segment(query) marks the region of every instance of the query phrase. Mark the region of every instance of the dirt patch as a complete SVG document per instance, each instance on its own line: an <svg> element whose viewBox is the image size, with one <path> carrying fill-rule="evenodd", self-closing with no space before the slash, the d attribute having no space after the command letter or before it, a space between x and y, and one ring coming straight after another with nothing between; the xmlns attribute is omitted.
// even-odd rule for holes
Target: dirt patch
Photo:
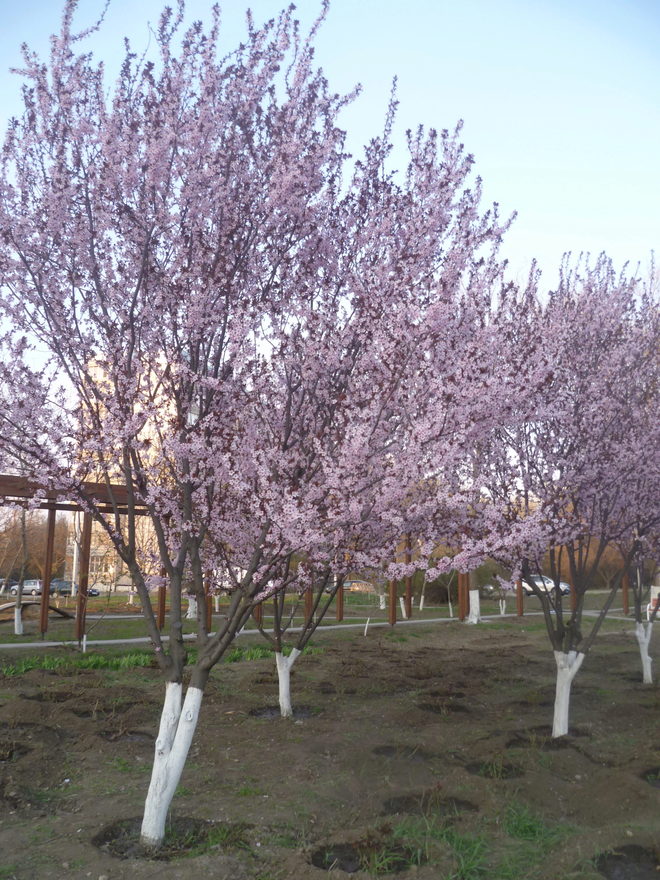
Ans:
<svg viewBox="0 0 660 880"><path fill-rule="evenodd" d="M599 856L596 860L595 865L600 874L608 880L657 880L660 869L660 863L655 852L650 849L634 845L620 847L615 851Z"/></svg>
<svg viewBox="0 0 660 880"><path fill-rule="evenodd" d="M156 669L50 673L34 670L22 676L0 677L0 878L22 880L152 880L178 880L198 875L228 880L312 880L352 873L362 878L390 873L419 880L458 876L469 858L476 877L592 880L605 876L618 880L623 856L634 861L635 846L655 858L660 800L656 714L648 709L660 705L660 689L626 681L637 673L637 648L631 624L608 625L572 685L571 736L551 739L552 707L544 705L554 686L555 662L542 630L525 620L471 627L456 623L430 627L371 631L367 637L341 633L316 638L324 653L298 659L292 686L294 719L280 719L272 658L222 665L213 671L189 759L173 804L173 815L190 817L186 858L155 862L139 852L134 817L142 815L164 687ZM203 839L207 830L238 826L246 828L243 843L226 849L220 839ZM635 870L654 870L654 874L621 874L627 880L660 876L640 855ZM115 840L124 840L123 858L111 853L110 827ZM613 840L627 846L611 853ZM273 717L258 714L268 705Z"/></svg>

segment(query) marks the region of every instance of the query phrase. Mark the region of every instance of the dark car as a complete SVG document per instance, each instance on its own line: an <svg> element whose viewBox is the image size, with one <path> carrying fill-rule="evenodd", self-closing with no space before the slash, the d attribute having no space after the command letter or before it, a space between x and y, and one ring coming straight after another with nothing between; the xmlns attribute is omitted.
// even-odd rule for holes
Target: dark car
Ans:
<svg viewBox="0 0 660 880"><path fill-rule="evenodd" d="M79 589L78 585L69 580L58 578L51 580L51 593L57 594L63 596L72 595L74 586L77 594ZM100 595L100 591L94 587L89 587L86 594L90 597L95 597Z"/></svg>

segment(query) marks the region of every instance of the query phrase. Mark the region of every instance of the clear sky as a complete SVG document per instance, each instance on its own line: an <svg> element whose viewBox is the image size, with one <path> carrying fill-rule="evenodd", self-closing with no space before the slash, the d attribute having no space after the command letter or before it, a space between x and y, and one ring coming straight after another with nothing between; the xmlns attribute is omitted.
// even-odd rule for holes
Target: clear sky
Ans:
<svg viewBox="0 0 660 880"><path fill-rule="evenodd" d="M538 259L550 284L563 251L608 252L619 266L626 260L647 266L651 250L660 248L660 0L331 0L329 16L319 35L317 57L334 89L345 92L360 81L364 91L342 120L354 149L380 130L392 79L398 75L400 110L395 139L402 141L405 128L419 124L451 129L459 118L464 119L463 140L484 183L486 201L499 201L503 213L519 212L503 248L515 272L523 273L532 256ZM7 69L20 62L19 45L24 41L45 54L48 35L58 28L61 0L0 0L0 124L18 110L18 81ZM129 35L136 49L144 49L149 41L148 21L156 23L162 0L112 0L103 29L93 40L94 51L109 62L121 56L123 34ZM244 33L245 0L224 0L225 48L232 49ZM256 0L251 4L257 22L273 16L285 5L285 0ZM77 22L86 27L103 6L103 0L80 0ZM319 0L299 0L298 11L303 23L310 23L319 7ZM212 0L187 0L187 18L205 17Z"/></svg>

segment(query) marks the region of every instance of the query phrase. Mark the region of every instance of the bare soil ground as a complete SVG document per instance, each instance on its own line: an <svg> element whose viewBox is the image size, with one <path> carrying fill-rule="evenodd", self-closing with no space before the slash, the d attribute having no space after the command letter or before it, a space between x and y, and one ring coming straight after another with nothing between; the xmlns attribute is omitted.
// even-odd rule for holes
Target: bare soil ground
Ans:
<svg viewBox="0 0 660 880"><path fill-rule="evenodd" d="M140 815L146 791L163 689L157 670L52 672L36 671L0 679L0 878L80 878L134 880L207 877L231 880L319 880L324 877L372 877L396 870L401 878L452 880L535 878L539 880L658 877L660 834L660 688L643 686L631 622L608 623L573 687L571 736L550 741L555 662L540 621L511 619L477 626L457 624L371 630L367 636L343 633L317 637L322 652L298 659L292 677L293 699L301 714L293 721L270 717L263 709L276 703L277 686L274 661L267 659L220 665L213 673L189 761L173 806L173 815L218 823L219 832L187 857L155 862L128 851L121 860L99 846L112 823Z"/></svg>

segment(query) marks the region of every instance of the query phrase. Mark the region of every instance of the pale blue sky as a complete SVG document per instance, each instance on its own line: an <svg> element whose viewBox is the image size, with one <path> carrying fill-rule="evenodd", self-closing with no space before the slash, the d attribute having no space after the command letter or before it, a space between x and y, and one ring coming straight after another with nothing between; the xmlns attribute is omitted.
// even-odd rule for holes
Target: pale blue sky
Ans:
<svg viewBox="0 0 660 880"><path fill-rule="evenodd" d="M354 148L380 129L393 75L399 78L400 115L395 137L401 142L404 129L420 122L438 128L452 128L459 117L465 120L463 139L484 182L486 199L499 201L503 212L518 211L518 217L503 246L515 272L521 272L536 255L550 284L563 251L607 251L619 265L625 260L647 265L651 249L660 250L660 0L331 0L330 14L318 38L318 60L336 91L344 91L361 81L364 92L343 118ZM58 27L60 0L0 0L2 28L0 35L0 123L17 110L18 81L5 71L19 61L18 46L24 39L41 52L47 49L47 36ZM106 60L119 57L125 32L141 50L148 42L147 20L156 21L162 0L112 0L105 26L93 44ZM244 0L223 2L227 49L233 48L243 33ZM285 0L256 0L251 4L258 22L279 12ZM80 0L78 20L83 27L92 21L104 0ZM297 6L302 21L309 24L319 7L317 0L301 0ZM188 18L204 17L212 0L187 0Z"/></svg>

